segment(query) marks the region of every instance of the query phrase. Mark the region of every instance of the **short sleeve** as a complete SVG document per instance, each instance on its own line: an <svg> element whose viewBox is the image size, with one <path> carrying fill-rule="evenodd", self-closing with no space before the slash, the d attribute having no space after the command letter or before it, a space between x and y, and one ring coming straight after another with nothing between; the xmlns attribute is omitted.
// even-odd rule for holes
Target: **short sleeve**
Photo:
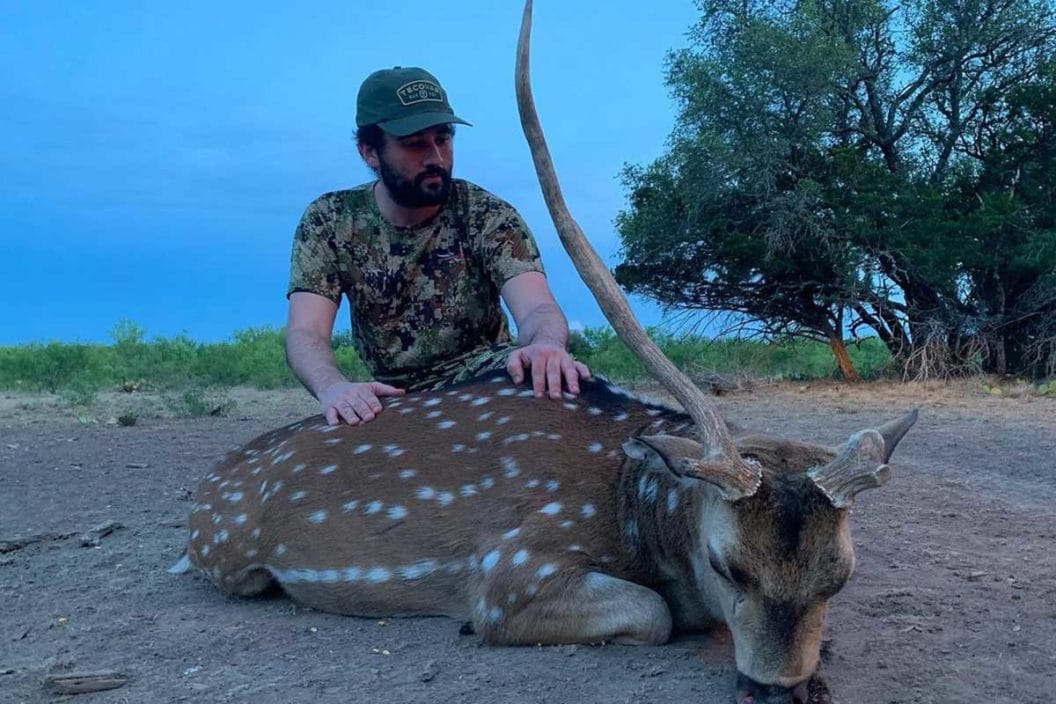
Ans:
<svg viewBox="0 0 1056 704"><path fill-rule="evenodd" d="M309 205L302 216L294 235L291 257L289 286L287 292L287 297L296 292L308 292L320 295L340 304L342 292L336 246L333 235L332 219L325 215L326 209L320 207L320 202L316 201Z"/></svg>
<svg viewBox="0 0 1056 704"><path fill-rule="evenodd" d="M538 247L527 225L517 211L510 205L496 198L488 198L483 206L484 212L480 214L483 224L480 244L487 273L499 289L510 279L525 272L544 272Z"/></svg>

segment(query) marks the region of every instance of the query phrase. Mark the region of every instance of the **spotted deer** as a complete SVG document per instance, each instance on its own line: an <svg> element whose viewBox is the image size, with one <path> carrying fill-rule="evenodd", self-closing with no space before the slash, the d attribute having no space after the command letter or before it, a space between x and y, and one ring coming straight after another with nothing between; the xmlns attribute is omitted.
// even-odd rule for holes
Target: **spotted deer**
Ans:
<svg viewBox="0 0 1056 704"><path fill-rule="evenodd" d="M251 597L277 584L292 598L322 611L365 616L442 615L469 621L484 640L492 644L595 643L660 644L675 631L699 631L725 622L733 636L738 673L737 702L790 702L802 698L804 684L817 667L826 602L844 586L855 564L847 513L858 493L884 483L892 450L917 419L915 412L874 430L860 431L839 448L781 439L727 427L712 403L661 354L634 320L621 293L566 210L536 115L528 81L531 0L526 5L518 49L516 87L523 124L549 208L562 241L614 327L686 411L640 400L600 379L585 381L578 396L541 400L497 371L452 388L385 400L385 410L369 424L331 426L319 415L265 434L232 453L202 480L190 517L186 557L176 569L197 568L226 593Z"/></svg>

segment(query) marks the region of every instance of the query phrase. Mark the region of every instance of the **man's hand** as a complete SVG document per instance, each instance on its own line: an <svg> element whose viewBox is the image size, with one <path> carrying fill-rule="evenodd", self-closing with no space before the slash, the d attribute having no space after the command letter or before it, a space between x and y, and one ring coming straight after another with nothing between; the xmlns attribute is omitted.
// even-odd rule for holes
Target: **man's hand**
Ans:
<svg viewBox="0 0 1056 704"><path fill-rule="evenodd" d="M562 346L552 344L538 343L515 349L509 356L507 371L515 384L519 384L525 379L525 370L530 369L535 397L542 397L547 390L551 399L561 399L562 379L571 394L579 394L579 379L590 379L590 372L586 365L574 360Z"/></svg>
<svg viewBox="0 0 1056 704"><path fill-rule="evenodd" d="M338 425L342 419L350 425L356 425L373 420L383 407L379 397L388 396L401 396L405 394L404 390L378 382L367 382L357 383L344 381L332 384L320 393L318 397L323 414L330 425Z"/></svg>

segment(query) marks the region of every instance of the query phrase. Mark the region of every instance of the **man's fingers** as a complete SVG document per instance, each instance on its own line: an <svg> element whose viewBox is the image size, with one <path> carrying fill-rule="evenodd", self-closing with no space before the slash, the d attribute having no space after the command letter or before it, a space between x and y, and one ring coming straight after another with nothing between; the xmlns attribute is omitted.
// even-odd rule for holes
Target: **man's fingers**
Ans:
<svg viewBox="0 0 1056 704"><path fill-rule="evenodd" d="M549 390L549 394L552 399L560 399L562 396L562 372L561 359L558 357L553 357L547 360L546 369L546 377Z"/></svg>
<svg viewBox="0 0 1056 704"><path fill-rule="evenodd" d="M531 365L532 380L534 393L536 397L543 397L546 389L547 370L545 363L540 361Z"/></svg>
<svg viewBox="0 0 1056 704"><path fill-rule="evenodd" d="M579 377L585 379L591 379L591 374L589 369L584 363L577 361L573 361L574 364L578 372Z"/></svg>
<svg viewBox="0 0 1056 704"><path fill-rule="evenodd" d="M524 379L523 369L524 365L520 350L516 350L510 354L507 365L507 371L514 383L519 385Z"/></svg>
<svg viewBox="0 0 1056 704"><path fill-rule="evenodd" d="M569 392L575 394L579 394L579 386L578 382L579 376L579 370L574 361L569 358L565 358L562 362L561 366L562 372L565 378L565 382Z"/></svg>
<svg viewBox="0 0 1056 704"><path fill-rule="evenodd" d="M339 417L336 408L332 407L329 407L324 409L324 414L328 424L332 426L339 424Z"/></svg>
<svg viewBox="0 0 1056 704"><path fill-rule="evenodd" d="M371 389L375 396L402 396L407 392L403 389L379 382L371 382Z"/></svg>

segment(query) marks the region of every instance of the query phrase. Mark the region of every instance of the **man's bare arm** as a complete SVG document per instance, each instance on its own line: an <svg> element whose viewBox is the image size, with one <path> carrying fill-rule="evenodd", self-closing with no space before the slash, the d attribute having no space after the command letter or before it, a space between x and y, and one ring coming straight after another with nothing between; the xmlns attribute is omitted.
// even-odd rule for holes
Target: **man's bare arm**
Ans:
<svg viewBox="0 0 1056 704"><path fill-rule="evenodd" d="M294 374L320 402L321 411L332 426L343 420L353 425L371 420L383 409L378 396L403 395L403 390L377 382L349 382L337 368L330 342L338 306L326 297L306 292L296 292L290 295L285 346L287 362Z"/></svg>

